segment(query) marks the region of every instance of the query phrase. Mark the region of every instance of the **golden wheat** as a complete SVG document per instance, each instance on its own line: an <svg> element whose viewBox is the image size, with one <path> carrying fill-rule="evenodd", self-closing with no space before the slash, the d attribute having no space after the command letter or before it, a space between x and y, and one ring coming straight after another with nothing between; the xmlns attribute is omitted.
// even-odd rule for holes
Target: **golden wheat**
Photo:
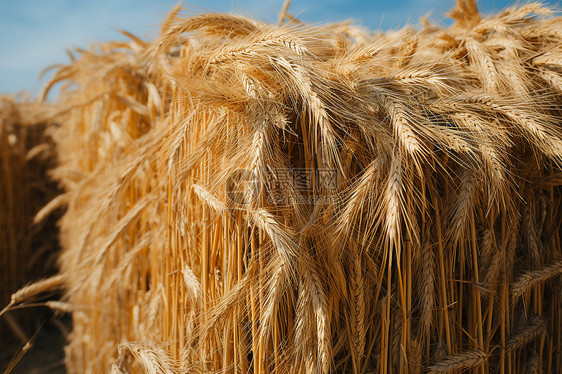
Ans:
<svg viewBox="0 0 562 374"><path fill-rule="evenodd" d="M456 24L447 28L429 24L384 34L371 34L348 24L308 26L289 15L286 2L278 27L236 15L206 14L183 18L179 5L170 12L154 42L131 36L129 43L109 43L81 52L67 66L59 66L44 93L60 82L64 84L52 108L45 112L57 147L58 165L52 173L66 191L39 215L64 203L68 209L60 222L63 252L59 260L65 288L65 309L73 312L74 325L65 359L69 373L283 372L422 373L519 373L527 370L562 371L560 276L561 164L562 160L561 21L539 3L510 8L497 15L482 18L474 1L459 0L451 15Z"/></svg>

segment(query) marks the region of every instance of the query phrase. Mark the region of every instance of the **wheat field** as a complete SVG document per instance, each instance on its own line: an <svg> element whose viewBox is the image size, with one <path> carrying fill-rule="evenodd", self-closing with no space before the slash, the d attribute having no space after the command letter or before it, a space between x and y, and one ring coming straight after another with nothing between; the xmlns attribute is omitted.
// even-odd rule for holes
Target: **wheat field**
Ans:
<svg viewBox="0 0 562 374"><path fill-rule="evenodd" d="M11 301L11 295L30 282L55 273L58 253L56 219L56 214L37 225L32 225L33 217L41 208L58 194L55 183L47 178L48 170L54 167L54 150L45 133L47 128L46 124L40 122L41 110L34 104L17 102L11 97L0 95L0 278L2 286L0 288L0 311ZM41 320L45 315L45 311L37 309L21 309L1 312L4 318L0 318L0 353L5 353L9 344L27 340L41 324Z"/></svg>
<svg viewBox="0 0 562 374"><path fill-rule="evenodd" d="M180 5L171 10L155 40L146 41L127 33L130 41L101 43L73 53L69 64L59 65L42 94L45 98L55 84L61 87L56 99L38 110L56 147L57 164L48 174L65 190L38 213L36 223L60 207L67 209L60 221L60 273L15 293L5 311L44 291L61 286L64 299L49 306L72 314L73 328L65 354L68 373L560 373L562 369L562 252L560 240L562 167L562 19L542 4L529 3L483 18L472 0L460 0L449 14L455 24L445 28L423 20L421 26L376 34L346 22L326 25L305 25L289 13L287 1L276 26L233 14L182 15Z"/></svg>

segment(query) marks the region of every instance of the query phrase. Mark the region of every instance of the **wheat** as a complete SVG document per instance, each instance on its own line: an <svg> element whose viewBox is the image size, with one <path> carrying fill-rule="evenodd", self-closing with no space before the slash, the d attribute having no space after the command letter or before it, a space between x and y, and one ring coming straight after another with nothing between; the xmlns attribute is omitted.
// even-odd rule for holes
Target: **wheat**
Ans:
<svg viewBox="0 0 562 374"><path fill-rule="evenodd" d="M49 278L44 279L31 284L20 289L12 295L11 300L11 304L14 305L23 301L27 300L32 297L45 292L57 290L63 283L64 277L61 275L56 275Z"/></svg>
<svg viewBox="0 0 562 374"><path fill-rule="evenodd" d="M422 246L421 265L420 263L422 273L421 278L422 285L421 286L421 297L422 301L420 317L421 332L425 333L430 330L432 323L433 310L435 299L435 262L433 249L427 242Z"/></svg>
<svg viewBox="0 0 562 374"><path fill-rule="evenodd" d="M518 332L508 339L506 349L508 351L521 348L524 345L528 343L536 338L540 335L544 333L546 328L546 322L542 318L538 317L532 317L529 321L527 325L520 327Z"/></svg>
<svg viewBox="0 0 562 374"><path fill-rule="evenodd" d="M363 356L365 348L365 337L366 333L365 328L365 308L363 272L362 268L361 257L359 253L354 253L353 262L350 267L351 279L351 289L352 297L351 301L352 305L351 310L351 344L354 355L358 361L357 366L360 366L360 358Z"/></svg>
<svg viewBox="0 0 562 374"><path fill-rule="evenodd" d="M470 60L475 69L481 74L482 84L485 92L490 95L496 94L500 88L500 78L497 70L496 69L496 65L484 47L477 41L472 38L467 38L465 41L465 45L467 49Z"/></svg>
<svg viewBox="0 0 562 374"><path fill-rule="evenodd" d="M434 374L441 374L452 373L458 370L467 369L477 367L481 365L488 359L489 355L481 351L469 351L461 353L454 355L445 357L443 360L436 364L429 367L429 373Z"/></svg>
<svg viewBox="0 0 562 374"><path fill-rule="evenodd" d="M532 356L531 357L528 361L527 368L527 373L530 374L538 374L542 372L542 368L541 361L539 357L536 352L533 352Z"/></svg>
<svg viewBox="0 0 562 374"><path fill-rule="evenodd" d="M119 346L120 357L118 359L112 366L112 373L128 373L129 371L127 367L128 361L130 361L129 355L138 361L146 374L171 374L174 372L162 353L157 350L146 348L138 344L127 343Z"/></svg>
<svg viewBox="0 0 562 374"><path fill-rule="evenodd" d="M48 135L48 126L41 120L51 112L48 108L25 100L23 96L11 97L0 95L0 280L2 284L0 291L0 334L0 351L6 352L11 343L16 342L18 338L10 326L21 326L19 330L29 337L36 331L36 325L32 322L44 319L46 308L29 308L4 314L9 308L12 295L22 288L31 291L27 286L31 281L52 275L56 269L55 259L58 253L56 221L61 211L53 207L51 214L44 214L42 222L35 222L33 217L52 199L58 194L56 184L49 177L47 171L54 166L53 142Z"/></svg>
<svg viewBox="0 0 562 374"><path fill-rule="evenodd" d="M39 226L48 213L67 207L60 223L60 275L22 290L2 313L23 313L39 293L63 284L65 305L49 300L47 306L71 312L74 320L65 362L69 372L114 372L118 373L239 372L451 373L464 371L517 373L543 365L553 372L561 371L558 278L562 268L560 247L562 132L561 127L560 20L535 3L482 18L474 1L458 1L450 28L427 23L422 28L372 34L350 24L306 25L289 16L287 1L276 26L237 15L203 14L185 17L178 6L173 9L152 42L125 33L129 40L76 51L68 65L58 65L43 94L60 82L58 97L37 107L0 108L18 121L48 122L58 160L51 174L65 190L36 216ZM48 152L48 145L33 150L19 167L5 173L9 153L25 134L4 131L15 123L0 116L0 180L16 181L15 173ZM8 263L27 235L0 232L9 249L0 251L0 267ZM9 217L22 217L10 202L18 194L17 183L2 183L0 202ZM0 277L13 294L15 289L3 266ZM40 247L33 250L32 263L41 263ZM535 316L518 329L516 322L528 314ZM10 220L0 213L0 228Z"/></svg>
<svg viewBox="0 0 562 374"><path fill-rule="evenodd" d="M536 270L532 270L522 273L512 285L511 288L511 293L513 297L519 297L531 289L544 282L561 274L562 272L562 261L557 261L552 264Z"/></svg>
<svg viewBox="0 0 562 374"><path fill-rule="evenodd" d="M476 188L474 179L469 171L465 171L461 179L461 189L455 203L451 204L453 207L453 212L451 216L452 229L451 232L453 235L452 241L455 246L461 238L465 235L469 220L472 214L471 209L474 205L473 198L474 200L474 192Z"/></svg>
<svg viewBox="0 0 562 374"><path fill-rule="evenodd" d="M398 153L392 158L386 190L386 215L385 226L389 244L396 246L399 241L400 234L401 220L402 194L402 175L400 154Z"/></svg>

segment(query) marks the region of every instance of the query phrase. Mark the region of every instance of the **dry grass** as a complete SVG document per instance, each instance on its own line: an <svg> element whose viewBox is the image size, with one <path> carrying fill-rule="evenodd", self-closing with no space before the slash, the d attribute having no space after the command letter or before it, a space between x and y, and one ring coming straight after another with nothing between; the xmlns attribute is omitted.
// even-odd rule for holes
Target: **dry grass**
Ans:
<svg viewBox="0 0 562 374"><path fill-rule="evenodd" d="M74 328L66 352L69 373L267 372L440 373L482 373L561 372L562 366L560 203L562 149L561 18L552 18L550 9L532 3L482 19L473 1L459 1L451 15L457 23L446 29L433 25L375 35L346 24L304 26L283 9L280 27L233 15L205 14L184 19L176 7L162 25L160 36L150 43L131 36L131 42L102 44L78 53L70 64L58 68L46 91L57 82L64 84L55 106L51 133L57 144L59 165L52 173L67 191L58 201L69 208L60 222L63 251L60 262L68 309L74 310ZM253 176L247 202L231 188L249 175ZM311 169L304 182L287 177L287 171L297 173ZM336 183L326 183L325 171L337 173Z"/></svg>

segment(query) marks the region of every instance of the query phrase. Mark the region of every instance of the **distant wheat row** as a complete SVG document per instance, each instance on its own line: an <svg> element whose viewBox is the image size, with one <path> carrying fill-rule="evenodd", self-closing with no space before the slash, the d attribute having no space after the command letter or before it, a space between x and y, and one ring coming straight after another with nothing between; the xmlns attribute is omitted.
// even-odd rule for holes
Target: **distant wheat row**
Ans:
<svg viewBox="0 0 562 374"><path fill-rule="evenodd" d="M55 272L58 253L56 221L57 215L53 215L38 225L32 225L34 215L57 194L55 183L49 180L47 173L54 165L54 151L45 134L47 126L40 121L42 110L29 103L18 103L6 96L0 94L0 360L15 352L9 352L10 343L26 342L46 319L45 310L33 309L7 311L13 293L26 284ZM0 370L4 370L3 362L0 362ZM49 287L43 290L51 291L54 287ZM17 302L21 301L18 293Z"/></svg>

